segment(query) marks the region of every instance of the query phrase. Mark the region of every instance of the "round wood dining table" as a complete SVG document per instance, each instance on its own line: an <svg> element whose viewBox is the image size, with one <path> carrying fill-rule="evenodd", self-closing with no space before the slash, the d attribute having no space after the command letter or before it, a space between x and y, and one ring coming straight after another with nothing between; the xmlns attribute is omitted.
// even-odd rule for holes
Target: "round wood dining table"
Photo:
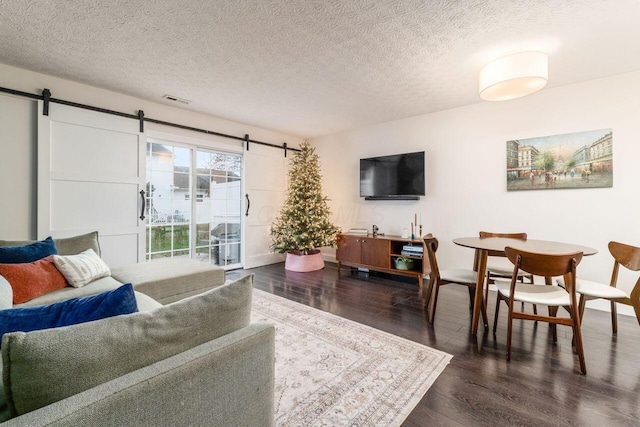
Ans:
<svg viewBox="0 0 640 427"><path fill-rule="evenodd" d="M483 303L483 292L486 273L487 258L490 252L492 256L505 256L504 251L505 247L511 247L529 252L554 255L559 254L565 254L577 252L582 252L584 256L594 255L598 252L596 249L575 244L531 239L523 240L510 238L496 237L465 237L453 239L453 243L457 245L470 248L476 251L475 265L474 268L477 272L477 279L473 309L472 326L472 334L476 336L477 332L479 319L481 313L480 310L484 310L484 314L483 318L486 319L486 308ZM485 330L489 327L485 321Z"/></svg>

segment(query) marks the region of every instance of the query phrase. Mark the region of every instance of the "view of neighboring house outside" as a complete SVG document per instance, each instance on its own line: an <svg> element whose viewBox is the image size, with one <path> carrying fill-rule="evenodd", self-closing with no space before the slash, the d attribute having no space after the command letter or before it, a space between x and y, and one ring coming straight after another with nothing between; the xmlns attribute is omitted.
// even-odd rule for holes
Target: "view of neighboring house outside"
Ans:
<svg viewBox="0 0 640 427"><path fill-rule="evenodd" d="M147 144L147 246L146 251L148 260L166 257L189 256L208 261L217 265L240 264L241 175L242 158L238 155L197 150L196 155L197 169L192 169L192 149L154 142Z"/></svg>

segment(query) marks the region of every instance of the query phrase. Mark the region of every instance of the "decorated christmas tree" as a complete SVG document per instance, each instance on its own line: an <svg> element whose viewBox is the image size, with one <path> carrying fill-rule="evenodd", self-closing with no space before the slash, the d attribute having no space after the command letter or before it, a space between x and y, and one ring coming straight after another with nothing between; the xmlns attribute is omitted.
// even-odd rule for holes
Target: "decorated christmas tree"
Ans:
<svg viewBox="0 0 640 427"><path fill-rule="evenodd" d="M278 217L272 225L270 230L273 242L272 247L274 251L281 253L298 252L305 255L318 248L336 245L336 234L341 230L330 222L330 211L327 203L328 199L322 195L320 167L318 156L308 142L304 141L300 146L301 150L292 158L288 174L289 178L289 187L286 199Z"/></svg>

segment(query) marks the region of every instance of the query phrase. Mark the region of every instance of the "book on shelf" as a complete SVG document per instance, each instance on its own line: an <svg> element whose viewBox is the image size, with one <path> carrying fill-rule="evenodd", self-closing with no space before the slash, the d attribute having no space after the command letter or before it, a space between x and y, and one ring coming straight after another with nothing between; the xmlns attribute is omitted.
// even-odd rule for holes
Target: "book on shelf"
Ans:
<svg viewBox="0 0 640 427"><path fill-rule="evenodd" d="M422 253L405 251L401 251L401 255L404 256L409 256L413 257L422 258Z"/></svg>
<svg viewBox="0 0 640 427"><path fill-rule="evenodd" d="M403 251L407 251L409 252L422 254L423 252L423 246L421 245L404 245L402 248Z"/></svg>

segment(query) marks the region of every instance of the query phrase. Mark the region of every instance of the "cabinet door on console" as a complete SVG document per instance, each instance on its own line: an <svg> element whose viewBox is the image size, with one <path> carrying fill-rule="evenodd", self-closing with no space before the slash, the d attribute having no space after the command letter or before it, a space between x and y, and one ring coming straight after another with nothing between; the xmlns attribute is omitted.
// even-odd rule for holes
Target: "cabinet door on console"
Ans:
<svg viewBox="0 0 640 427"><path fill-rule="evenodd" d="M390 241L386 239L366 238L362 238L362 264L384 268L390 268L390 259L389 255L390 251Z"/></svg>
<svg viewBox="0 0 640 427"><path fill-rule="evenodd" d="M355 237L351 236L339 235L338 238L338 245L336 255L336 259L339 261L349 263L361 263L361 245L362 237Z"/></svg>

